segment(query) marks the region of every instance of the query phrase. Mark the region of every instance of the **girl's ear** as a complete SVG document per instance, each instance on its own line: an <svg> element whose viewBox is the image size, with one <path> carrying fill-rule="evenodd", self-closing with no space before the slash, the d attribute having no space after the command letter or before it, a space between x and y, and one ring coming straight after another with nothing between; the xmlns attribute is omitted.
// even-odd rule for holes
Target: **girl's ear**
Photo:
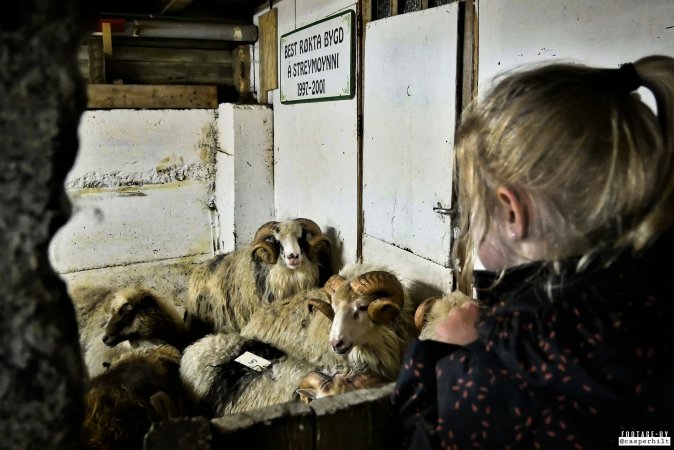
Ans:
<svg viewBox="0 0 674 450"><path fill-rule="evenodd" d="M507 237L513 240L520 240L527 237L528 225L528 212L525 203L521 201L517 194L512 190L504 186L497 188L497 195L502 209L504 222L506 225Z"/></svg>

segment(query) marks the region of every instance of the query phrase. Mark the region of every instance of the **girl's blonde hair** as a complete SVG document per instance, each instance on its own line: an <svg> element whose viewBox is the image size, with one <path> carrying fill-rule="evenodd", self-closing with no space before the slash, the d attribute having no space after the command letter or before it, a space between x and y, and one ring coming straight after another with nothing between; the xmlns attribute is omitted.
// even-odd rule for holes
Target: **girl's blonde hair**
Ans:
<svg viewBox="0 0 674 450"><path fill-rule="evenodd" d="M642 85L655 94L658 116L622 83L624 71L601 69L569 64L553 64L510 74L500 80L484 99L465 112L457 136L456 150L462 238L457 248L463 255L463 287L471 275L473 242L480 243L490 226L501 225L493 219L497 208L496 188L503 185L509 188L529 204L529 235L545 243L541 259L553 262L572 256L581 256L578 271L590 260L600 257L607 263L626 248L638 253L673 224L674 212L674 59L663 56L650 56L635 62L634 67Z"/></svg>

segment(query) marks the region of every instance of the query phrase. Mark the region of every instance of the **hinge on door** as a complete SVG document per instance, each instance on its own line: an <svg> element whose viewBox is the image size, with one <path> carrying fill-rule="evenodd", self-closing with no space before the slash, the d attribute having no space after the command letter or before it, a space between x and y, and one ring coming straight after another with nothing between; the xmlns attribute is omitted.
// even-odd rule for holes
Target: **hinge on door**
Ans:
<svg viewBox="0 0 674 450"><path fill-rule="evenodd" d="M363 117L362 115L358 115L357 118L357 135L361 137L363 136Z"/></svg>

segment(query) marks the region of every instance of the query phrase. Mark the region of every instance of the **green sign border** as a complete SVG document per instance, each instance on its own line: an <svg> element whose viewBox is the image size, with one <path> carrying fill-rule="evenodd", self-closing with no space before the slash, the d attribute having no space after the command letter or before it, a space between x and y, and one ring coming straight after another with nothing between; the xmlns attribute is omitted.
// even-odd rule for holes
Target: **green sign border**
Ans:
<svg viewBox="0 0 674 450"><path fill-rule="evenodd" d="M304 26L281 36L279 40L279 61L282 61L281 57L283 46L283 40L293 34L321 23L341 16L350 15L351 33L351 53L349 75L349 92L339 96L317 98L302 100L295 100L289 101L282 99L284 98L282 89L283 83L280 84L279 91L281 104L287 104L310 103L339 100L344 100L353 99L355 95L355 63L356 53L355 11L351 10L346 11L330 16L318 21ZM280 69L281 65L279 63L278 71L280 80L281 76Z"/></svg>

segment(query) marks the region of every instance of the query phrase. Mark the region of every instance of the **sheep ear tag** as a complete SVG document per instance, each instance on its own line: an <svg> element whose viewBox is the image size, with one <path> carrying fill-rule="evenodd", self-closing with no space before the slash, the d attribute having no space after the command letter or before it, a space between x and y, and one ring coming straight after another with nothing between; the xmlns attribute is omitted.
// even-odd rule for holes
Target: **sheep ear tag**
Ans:
<svg viewBox="0 0 674 450"><path fill-rule="evenodd" d="M266 359L247 351L235 359L235 361L243 365L259 372L266 368L272 364L271 362Z"/></svg>

